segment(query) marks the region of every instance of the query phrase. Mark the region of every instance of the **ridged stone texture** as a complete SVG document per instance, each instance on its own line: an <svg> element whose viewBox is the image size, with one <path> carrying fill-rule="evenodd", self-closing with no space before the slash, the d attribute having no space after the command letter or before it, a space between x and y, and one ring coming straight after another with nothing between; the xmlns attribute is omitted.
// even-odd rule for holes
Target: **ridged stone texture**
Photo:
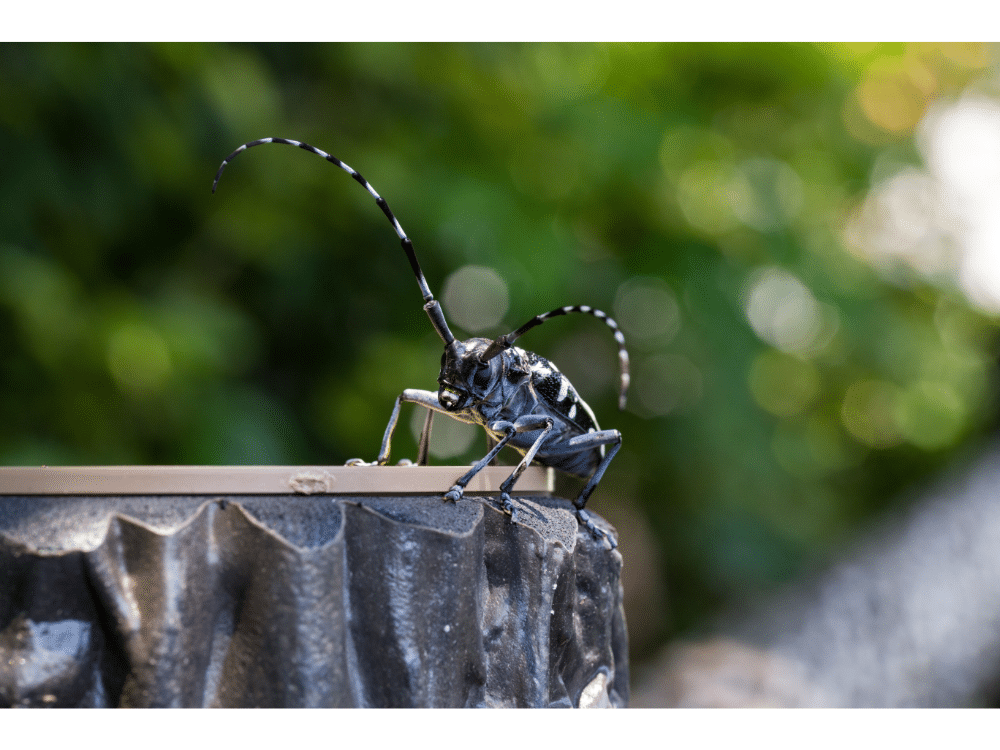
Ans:
<svg viewBox="0 0 1000 750"><path fill-rule="evenodd" d="M469 497L453 504L428 496L391 497L287 496L227 497L0 497L0 705L67 707L466 707L624 706L628 698L627 642L620 584L621 556L579 529L567 500L545 497L515 499L519 515L514 523L484 498Z"/></svg>

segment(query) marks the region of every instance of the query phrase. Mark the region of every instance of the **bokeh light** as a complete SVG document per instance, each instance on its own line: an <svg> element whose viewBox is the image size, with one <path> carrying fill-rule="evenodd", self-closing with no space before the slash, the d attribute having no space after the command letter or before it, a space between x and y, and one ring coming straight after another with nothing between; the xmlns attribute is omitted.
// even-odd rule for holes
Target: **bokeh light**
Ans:
<svg viewBox="0 0 1000 750"><path fill-rule="evenodd" d="M440 460L451 459L466 453L474 443L485 445L482 431L470 425L458 422L438 414L433 417L431 439L428 450L430 456ZM415 406L409 424L411 433L415 441L419 440L428 410Z"/></svg>
<svg viewBox="0 0 1000 750"><path fill-rule="evenodd" d="M742 162L728 185L728 202L734 214L744 225L762 232L772 231L787 225L801 210L803 202L803 187L801 179L795 170L787 163L777 160L758 157Z"/></svg>
<svg viewBox="0 0 1000 750"><path fill-rule="evenodd" d="M780 268L770 267L756 272L750 282L746 305L747 318L754 331L764 340L783 351L803 354L813 352L825 345L836 332L839 322L837 312L832 306L821 304L803 282L792 274Z"/></svg>
<svg viewBox="0 0 1000 750"><path fill-rule="evenodd" d="M680 312L676 297L672 290L663 280L653 277L635 277L622 284L616 292L614 307L616 321L628 338L642 344L654 338L656 344L667 345L680 328Z"/></svg>
<svg viewBox="0 0 1000 750"><path fill-rule="evenodd" d="M632 391L638 404L637 411L645 416L664 416L678 410L686 410L695 406L703 395L702 375L696 366L685 356L673 354L659 354L642 359L636 368L633 378Z"/></svg>
<svg viewBox="0 0 1000 750"><path fill-rule="evenodd" d="M455 325L471 334L477 334L487 329L497 326L502 320L508 309L509 299L506 283L494 269L475 265L465 265L448 276L443 285L441 296L442 302L447 318Z"/></svg>
<svg viewBox="0 0 1000 750"><path fill-rule="evenodd" d="M898 444L902 438L895 416L900 393L898 388L891 383L872 379L863 379L851 384L846 391L842 402L841 415L843 424L853 437L864 445L874 448L887 448Z"/></svg>
<svg viewBox="0 0 1000 750"><path fill-rule="evenodd" d="M757 356L750 369L749 380L750 389L757 403L766 410L779 417L790 417L804 412L821 392L820 372L816 365L805 359L771 350L766 350Z"/></svg>
<svg viewBox="0 0 1000 750"><path fill-rule="evenodd" d="M918 144L926 166L905 166L878 184L847 226L847 239L889 277L897 273L899 264L911 268L932 283L952 283L973 303L990 312L1000 312L1000 193L1000 102L974 93L952 102L934 105L920 123Z"/></svg>
<svg viewBox="0 0 1000 750"><path fill-rule="evenodd" d="M147 324L140 322L124 322L116 325L108 337L107 350L107 360L110 371L119 387L125 392L137 395L152 391L161 391L166 384L172 369L171 357L165 341L160 333Z"/></svg>

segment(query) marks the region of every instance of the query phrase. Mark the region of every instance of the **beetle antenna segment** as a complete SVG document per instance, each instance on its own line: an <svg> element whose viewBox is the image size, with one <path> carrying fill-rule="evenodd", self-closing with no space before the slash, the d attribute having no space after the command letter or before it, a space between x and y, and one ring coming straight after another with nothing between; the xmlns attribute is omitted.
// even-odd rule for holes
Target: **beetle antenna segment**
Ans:
<svg viewBox="0 0 1000 750"><path fill-rule="evenodd" d="M624 335L614 320L601 310L587 306L565 306L541 315L537 315L519 328L512 332L498 337L479 357L480 362L487 362L512 346L514 341L529 330L540 325L550 318L571 313L584 313L589 314L600 319L612 329L618 348L618 353L620 368L620 380L619 409L624 410L626 402L628 389L630 382L629 357L626 347Z"/></svg>
<svg viewBox="0 0 1000 750"><path fill-rule="evenodd" d="M412 244L386 202L363 176L351 167L334 156L306 143L294 140L279 138L263 138L243 144L230 154L221 164L212 186L212 192L215 193L219 181L225 168L237 155L251 147L271 143L295 146L317 155L341 168L368 191L392 225L399 238L415 276L425 303L424 307L433 326L446 345L450 344L455 338L448 327L438 302L434 299L415 254Z"/></svg>

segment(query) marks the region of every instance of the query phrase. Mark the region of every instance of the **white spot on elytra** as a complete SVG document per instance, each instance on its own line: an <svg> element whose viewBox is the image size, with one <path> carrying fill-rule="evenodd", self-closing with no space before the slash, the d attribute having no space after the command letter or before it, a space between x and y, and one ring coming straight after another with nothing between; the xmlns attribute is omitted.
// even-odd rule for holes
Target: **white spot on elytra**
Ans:
<svg viewBox="0 0 1000 750"><path fill-rule="evenodd" d="M569 381L565 377L561 378L560 386L557 398L558 401L563 401L568 397Z"/></svg>

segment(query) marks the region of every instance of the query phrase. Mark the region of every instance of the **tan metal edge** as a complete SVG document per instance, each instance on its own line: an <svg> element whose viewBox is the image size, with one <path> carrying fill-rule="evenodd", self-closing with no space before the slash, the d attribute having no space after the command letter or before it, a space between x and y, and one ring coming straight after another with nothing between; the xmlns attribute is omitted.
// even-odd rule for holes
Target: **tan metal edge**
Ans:
<svg viewBox="0 0 1000 750"><path fill-rule="evenodd" d="M102 466L98 467L0 467L0 495L166 495L335 494L374 494L385 495L445 493L468 468L452 466L376 466L356 467L334 466ZM554 475L552 469L532 465L523 473L516 485L517 494L551 494L554 490ZM486 467L468 484L467 493L499 492L499 484L510 475L513 467Z"/></svg>

